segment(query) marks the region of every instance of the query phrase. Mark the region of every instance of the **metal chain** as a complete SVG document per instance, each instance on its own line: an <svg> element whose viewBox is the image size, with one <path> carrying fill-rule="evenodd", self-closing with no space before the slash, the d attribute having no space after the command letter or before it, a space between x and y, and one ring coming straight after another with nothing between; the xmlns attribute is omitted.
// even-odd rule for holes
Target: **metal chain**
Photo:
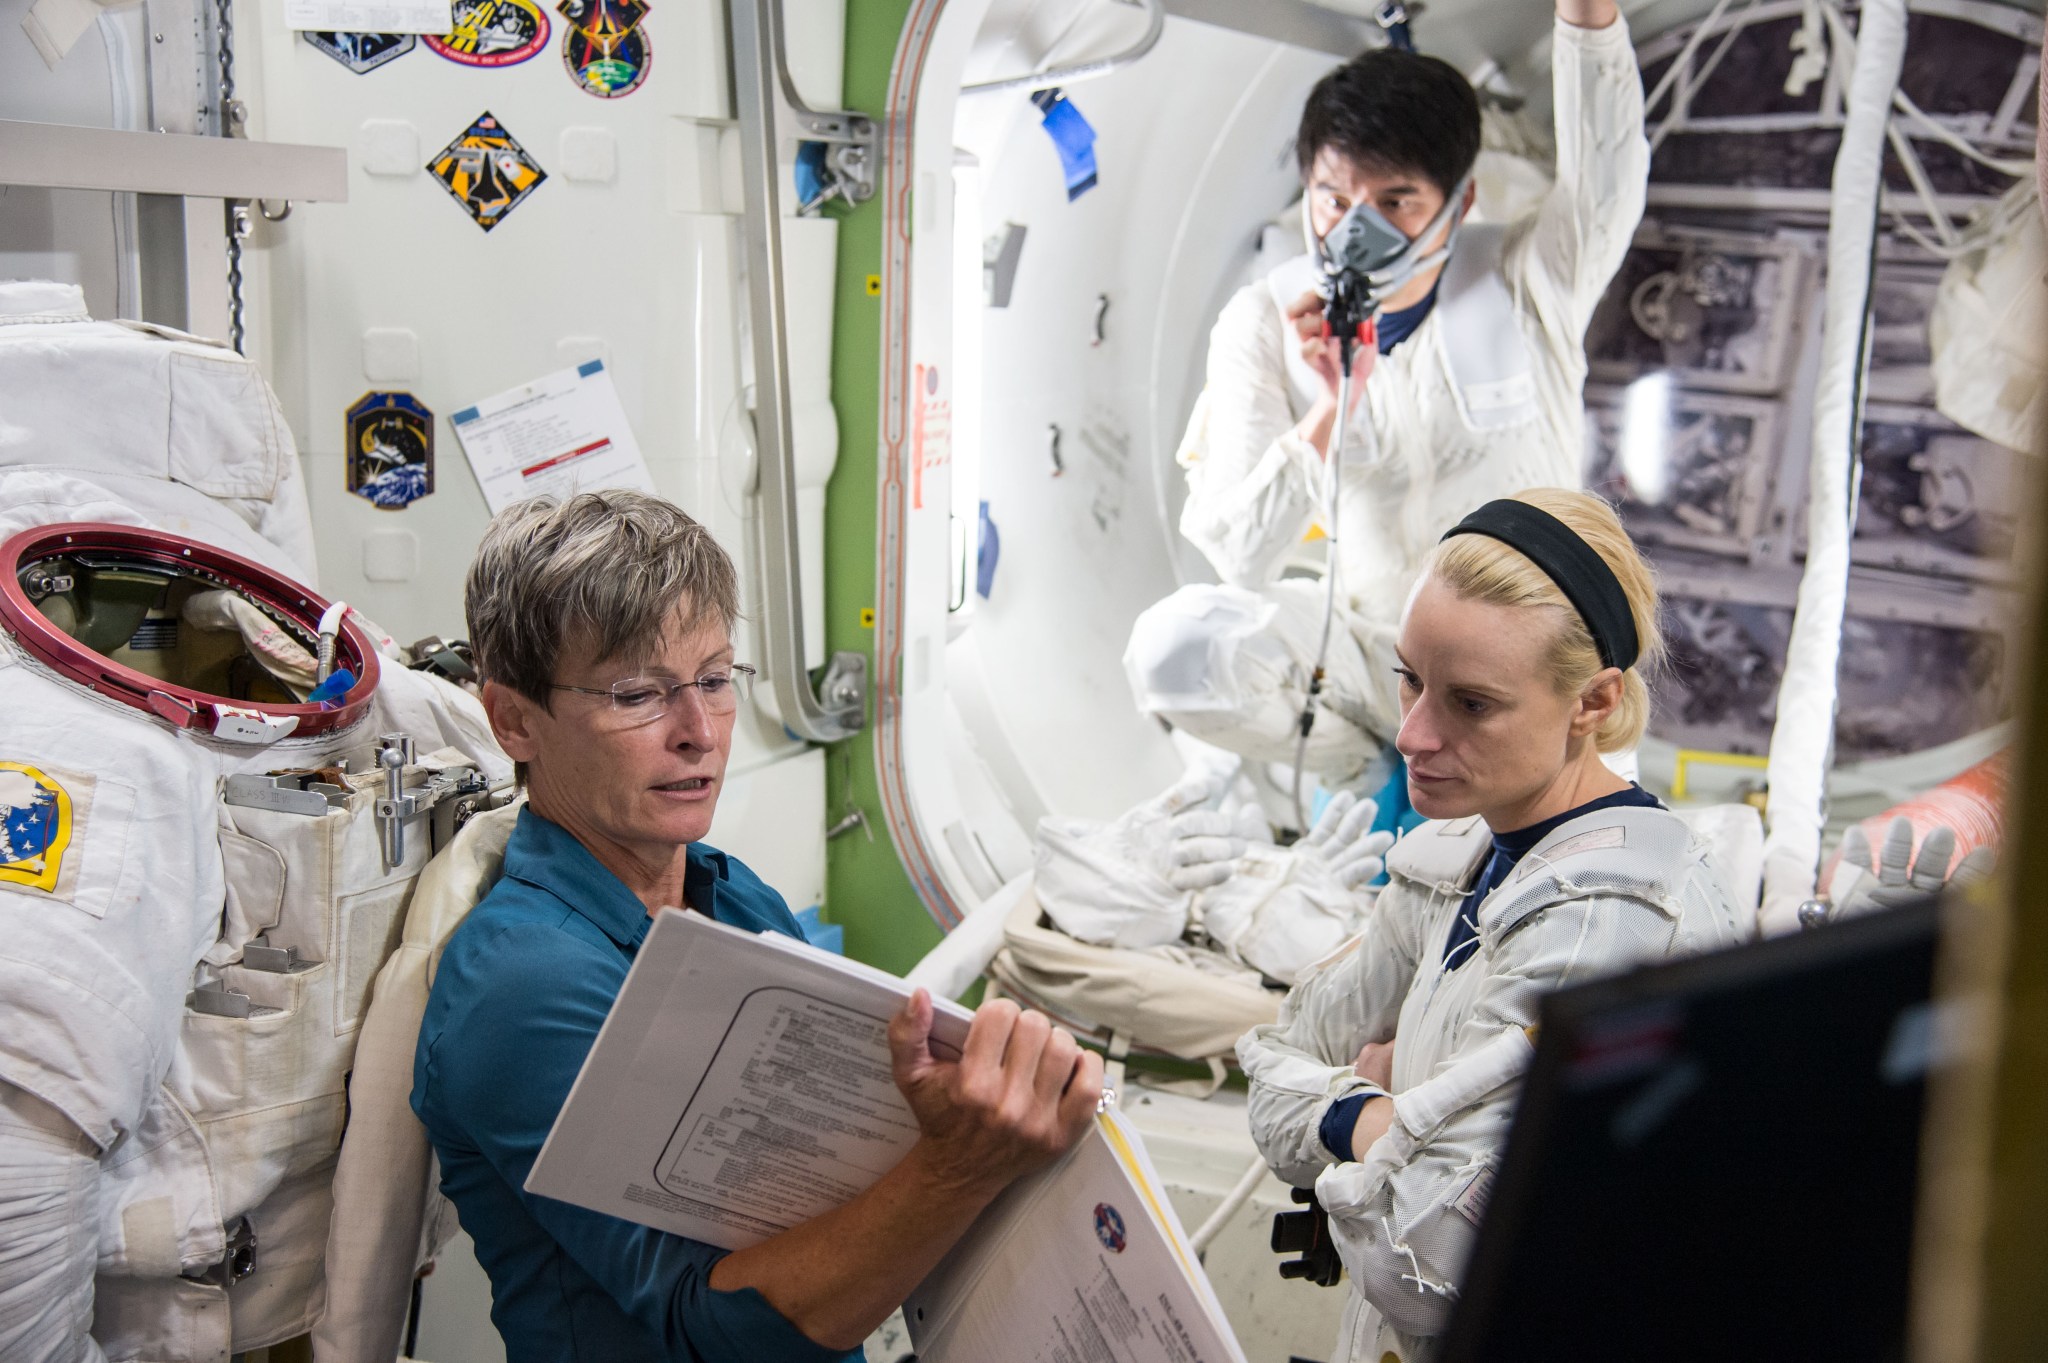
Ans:
<svg viewBox="0 0 2048 1363"><path fill-rule="evenodd" d="M224 204L229 286L229 342L238 354L245 351L245 306L242 269L243 243L253 229L247 201L227 200ZM220 136L240 137L247 112L235 97L232 0L215 0L218 40Z"/></svg>

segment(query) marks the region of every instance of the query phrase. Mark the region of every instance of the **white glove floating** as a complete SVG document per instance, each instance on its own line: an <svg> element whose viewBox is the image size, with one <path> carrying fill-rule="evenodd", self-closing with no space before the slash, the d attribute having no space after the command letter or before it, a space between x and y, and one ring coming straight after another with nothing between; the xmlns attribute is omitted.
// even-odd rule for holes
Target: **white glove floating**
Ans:
<svg viewBox="0 0 2048 1363"><path fill-rule="evenodd" d="M1167 851L1170 882L1182 890L1199 890L1219 885L1235 873L1238 861L1255 845L1270 845L1272 841L1265 817L1256 805L1246 804L1233 813L1212 809L1196 809L1175 816L1166 827L1170 840Z"/></svg>
<svg viewBox="0 0 2048 1363"><path fill-rule="evenodd" d="M1376 803L1345 792L1333 799L1308 836L1285 850L1266 843L1248 845L1227 879L1200 893L1197 901L1205 929L1216 947L1274 979L1291 985L1303 970L1359 931L1369 901L1363 891L1384 868L1384 855L1395 839L1391 832L1368 832L1378 813Z"/></svg>
<svg viewBox="0 0 2048 1363"><path fill-rule="evenodd" d="M1217 814L1200 808L1219 797L1229 778L1216 772L1189 776L1108 823L1088 819L1047 817L1038 824L1035 860L1035 888L1038 901L1060 930L1082 942L1140 948L1177 942L1185 929L1193 884L1183 884L1184 869L1175 858L1175 827L1179 820ZM1215 883L1196 875L1197 884Z"/></svg>
<svg viewBox="0 0 2048 1363"><path fill-rule="evenodd" d="M1384 856L1396 839L1392 830L1370 831L1378 816L1377 803L1344 790L1331 800L1311 831L1297 846L1302 851L1311 851L1323 858L1339 882L1351 890L1363 889L1384 872Z"/></svg>

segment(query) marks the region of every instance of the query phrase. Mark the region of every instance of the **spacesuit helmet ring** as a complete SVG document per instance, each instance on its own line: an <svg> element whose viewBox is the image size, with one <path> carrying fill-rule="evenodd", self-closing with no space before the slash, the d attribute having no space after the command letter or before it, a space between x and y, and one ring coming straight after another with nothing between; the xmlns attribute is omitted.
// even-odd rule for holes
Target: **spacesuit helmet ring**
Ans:
<svg viewBox="0 0 2048 1363"><path fill-rule="evenodd" d="M34 527L0 545L0 628L24 652L68 681L185 730L247 745L331 732L351 726L368 711L379 680L379 657L367 632L345 614L334 642L334 669L348 669L355 681L331 701L310 703L277 663L252 650L231 625L213 623L192 629L194 598L224 592L260 613L260 623L276 626L277 649L291 654L318 648L320 619L330 604L314 592L251 559L169 532L101 522L71 522Z"/></svg>

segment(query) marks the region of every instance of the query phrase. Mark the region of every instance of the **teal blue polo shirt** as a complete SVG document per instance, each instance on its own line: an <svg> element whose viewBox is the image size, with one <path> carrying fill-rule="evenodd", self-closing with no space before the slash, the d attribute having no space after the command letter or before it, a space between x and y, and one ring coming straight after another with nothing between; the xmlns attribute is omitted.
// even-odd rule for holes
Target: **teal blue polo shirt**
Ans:
<svg viewBox="0 0 2048 1363"><path fill-rule="evenodd" d="M508 1363L842 1363L862 1357L818 1346L803 1335L756 1290L717 1291L708 1279L724 1250L524 1191L525 1180L652 923L643 904L566 830L529 810L521 812L507 846L502 877L451 937L437 971L417 1045L412 1103L439 1157L442 1191L453 1201L493 1287L492 1319L505 1342ZM686 895L692 909L737 927L803 936L783 899L741 863L701 843L687 848Z"/></svg>

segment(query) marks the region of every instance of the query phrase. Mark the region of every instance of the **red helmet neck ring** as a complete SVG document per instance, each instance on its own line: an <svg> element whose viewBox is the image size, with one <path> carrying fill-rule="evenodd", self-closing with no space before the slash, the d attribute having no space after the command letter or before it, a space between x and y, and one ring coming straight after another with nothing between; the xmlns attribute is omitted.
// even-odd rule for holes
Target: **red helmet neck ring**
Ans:
<svg viewBox="0 0 2048 1363"><path fill-rule="evenodd" d="M109 523L83 522L39 526L0 543L0 627L31 655L57 673L97 693L191 731L246 742L322 734L350 726L366 713L380 677L379 656L366 633L346 615L336 645L335 668L349 668L357 680L338 704L271 704L232 700L152 677L99 654L54 626L32 602L18 581L22 564L59 556L112 552L134 563L169 569L236 591L272 614L294 622L312 639L329 601L250 559L182 536ZM247 731L268 731L268 738L250 738ZM296 725L278 732L285 720Z"/></svg>

